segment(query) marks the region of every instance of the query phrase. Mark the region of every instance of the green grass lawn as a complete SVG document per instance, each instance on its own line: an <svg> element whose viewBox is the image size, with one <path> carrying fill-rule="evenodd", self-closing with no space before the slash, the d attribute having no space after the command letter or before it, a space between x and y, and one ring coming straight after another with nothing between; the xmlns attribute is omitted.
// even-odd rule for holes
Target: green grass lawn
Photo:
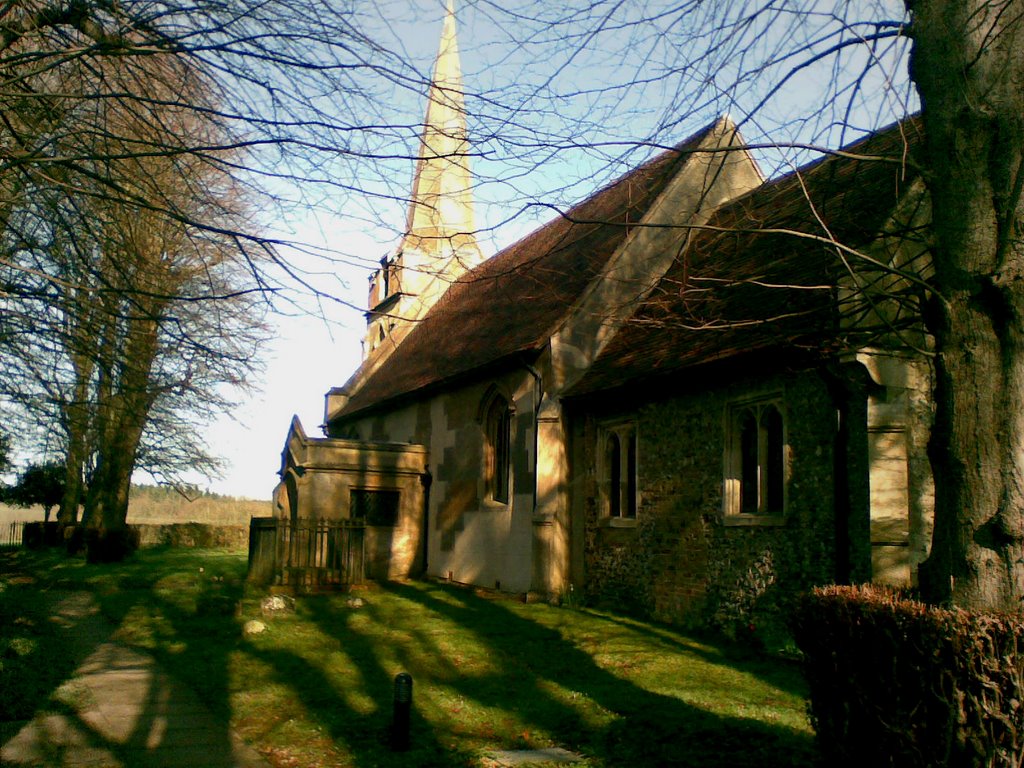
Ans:
<svg viewBox="0 0 1024 768"><path fill-rule="evenodd" d="M70 671L57 663L41 676L28 673L55 651L38 596L48 590L86 587L95 593L122 641L151 651L172 673L187 683L277 766L478 766L488 750L560 745L584 754L587 766L811 766L812 734L805 714L805 690L797 668L787 663L751 655L668 628L589 609L573 610L481 596L469 590L429 583L390 584L341 595L300 597L295 611L263 618L259 593L244 586L245 554L208 550L143 550L128 564L97 567L55 554L32 554L18 550L0 554L0 693L20 690L18 708L0 709L0 719L17 719L42 702ZM388 740L394 675L405 670L415 679L412 749L403 755L390 752ZM252 617L266 622L266 632L244 637L241 626Z"/></svg>

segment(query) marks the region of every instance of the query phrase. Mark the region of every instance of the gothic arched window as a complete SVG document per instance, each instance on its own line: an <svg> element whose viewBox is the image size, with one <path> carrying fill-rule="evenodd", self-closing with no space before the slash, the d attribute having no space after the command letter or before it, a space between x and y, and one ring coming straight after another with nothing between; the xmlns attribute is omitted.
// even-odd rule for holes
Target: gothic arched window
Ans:
<svg viewBox="0 0 1024 768"><path fill-rule="evenodd" d="M733 405L729 410L727 444L725 504L725 515L752 515L781 516L785 510L785 487L787 470L785 424L780 402L774 399Z"/></svg>
<svg viewBox="0 0 1024 768"><path fill-rule="evenodd" d="M510 453L511 411L508 400L498 393L493 398L486 412L485 425L485 477L487 494L492 500L506 504L509 499L509 484L510 476L509 469Z"/></svg>
<svg viewBox="0 0 1024 768"><path fill-rule="evenodd" d="M603 427L603 442L604 448L599 469L601 480L604 514L611 518L636 518L637 512L637 436L635 424L630 423Z"/></svg>

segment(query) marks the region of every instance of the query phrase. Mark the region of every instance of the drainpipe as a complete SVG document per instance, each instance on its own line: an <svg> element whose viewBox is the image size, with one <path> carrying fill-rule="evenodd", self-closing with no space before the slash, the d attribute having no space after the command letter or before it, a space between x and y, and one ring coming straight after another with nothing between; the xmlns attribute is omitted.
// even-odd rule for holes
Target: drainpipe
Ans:
<svg viewBox="0 0 1024 768"><path fill-rule="evenodd" d="M428 464L420 477L420 481L423 488L423 564L422 569L424 577L428 574L429 547L429 517L430 491L433 479Z"/></svg>

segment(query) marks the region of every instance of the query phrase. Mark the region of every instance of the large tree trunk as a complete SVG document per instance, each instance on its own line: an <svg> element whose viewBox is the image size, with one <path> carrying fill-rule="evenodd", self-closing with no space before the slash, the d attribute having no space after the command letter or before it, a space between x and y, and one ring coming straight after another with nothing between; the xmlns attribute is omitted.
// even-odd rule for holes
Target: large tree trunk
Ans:
<svg viewBox="0 0 1024 768"><path fill-rule="evenodd" d="M150 318L135 318L128 325L123 351L124 361L115 380L112 368L103 368L99 388L99 442L97 446L97 464L91 480L87 498L85 518L91 531L88 536L91 560L109 561L121 559L134 548L128 531L127 520L131 480L141 439L156 393L150 378L158 347L158 323Z"/></svg>
<svg viewBox="0 0 1024 768"><path fill-rule="evenodd" d="M922 568L921 583L927 599L973 608L1020 610L1024 596L1024 247L1024 210L1020 204L1024 164L1024 0L985 3L980 0L928 0L907 3L913 12L913 52L911 72L922 98L928 175L935 237L935 311L930 321L936 340L936 421L930 452L936 479L935 533L931 555Z"/></svg>
<svg viewBox="0 0 1024 768"><path fill-rule="evenodd" d="M119 561L132 552L136 545L127 524L131 480L143 428L149 411L125 403L125 398L115 397L118 405L110 409L116 412L116 428L107 431L107 438L98 448L99 459L88 489L85 518L88 530L86 536L89 560L93 562Z"/></svg>
<svg viewBox="0 0 1024 768"><path fill-rule="evenodd" d="M79 509L84 499L84 469L89 451L89 409L87 403L88 381L83 385L76 386L76 401L65 406L65 429L67 437L67 448L64 459L65 471L65 491L58 510L58 521L66 525L73 525L78 523Z"/></svg>
<svg viewBox="0 0 1024 768"><path fill-rule="evenodd" d="M65 457L65 492L58 511L58 521L66 525L78 524L79 510L85 499L84 470L90 453L91 431L91 395L92 379L97 365L91 354L96 335L95 322L96 307L84 289L73 293L63 309L69 331L67 343L74 376L74 385L70 400L64 403L62 409L63 425L67 441Z"/></svg>
<svg viewBox="0 0 1024 768"><path fill-rule="evenodd" d="M82 471L85 457L80 445L75 440L69 440L69 446L65 458L65 491L59 506L57 518L59 523L66 525L77 525L79 510L82 503L84 492L83 475Z"/></svg>
<svg viewBox="0 0 1024 768"><path fill-rule="evenodd" d="M116 440L104 446L101 462L98 464L91 483L87 501L89 527L106 531L123 529L126 525L131 475L133 471L138 440L119 434Z"/></svg>

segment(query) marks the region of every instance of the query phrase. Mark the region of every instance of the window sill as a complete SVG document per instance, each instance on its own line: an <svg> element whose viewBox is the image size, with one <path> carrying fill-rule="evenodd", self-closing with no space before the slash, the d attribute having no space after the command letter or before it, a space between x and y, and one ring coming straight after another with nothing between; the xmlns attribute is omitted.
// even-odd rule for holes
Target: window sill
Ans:
<svg viewBox="0 0 1024 768"><path fill-rule="evenodd" d="M483 511L503 511L508 510L510 506L510 502L500 502L490 498L486 498L480 501L480 509Z"/></svg>
<svg viewBox="0 0 1024 768"><path fill-rule="evenodd" d="M787 519L785 515L736 514L738 515L727 515L722 518L723 524L727 527L778 527L786 525Z"/></svg>
<svg viewBox="0 0 1024 768"><path fill-rule="evenodd" d="M637 527L637 518L613 517L602 517L598 522L598 526L605 528L623 528L627 529Z"/></svg>

